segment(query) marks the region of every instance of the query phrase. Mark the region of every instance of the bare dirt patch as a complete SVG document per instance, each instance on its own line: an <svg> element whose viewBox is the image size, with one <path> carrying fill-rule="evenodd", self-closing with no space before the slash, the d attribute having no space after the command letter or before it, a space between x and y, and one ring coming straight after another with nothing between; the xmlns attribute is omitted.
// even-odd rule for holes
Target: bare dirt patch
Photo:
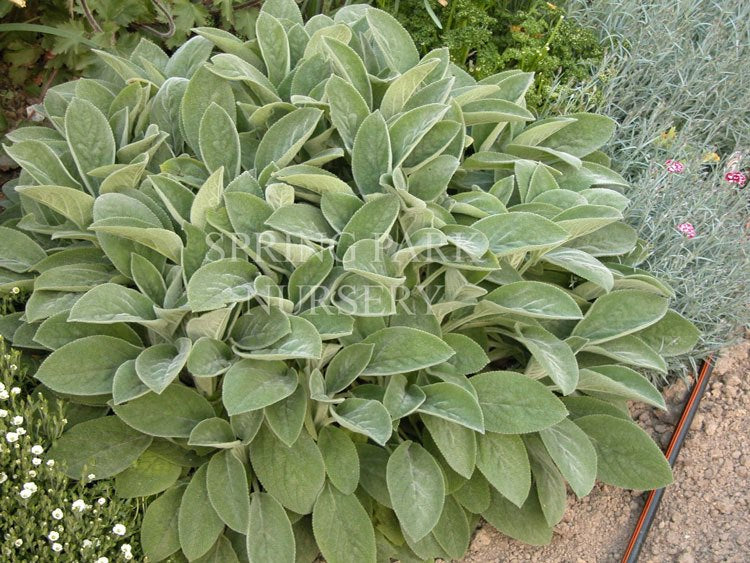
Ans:
<svg viewBox="0 0 750 563"><path fill-rule="evenodd" d="M748 483L750 466L750 340L727 350L721 356L675 467L675 482L665 493L640 559L644 563L711 561L745 562L750 558L750 490ZM556 527L551 545L543 547L531 547L506 537L486 525L478 529L464 563L482 563L530 561L585 563L619 561L643 506L644 494L636 491L624 491L605 485L597 485L589 497L579 500L571 495L565 519ZM664 391L669 410L664 413L637 406L633 408L633 416L662 446L666 447L687 395L688 387L684 382L678 382Z"/></svg>

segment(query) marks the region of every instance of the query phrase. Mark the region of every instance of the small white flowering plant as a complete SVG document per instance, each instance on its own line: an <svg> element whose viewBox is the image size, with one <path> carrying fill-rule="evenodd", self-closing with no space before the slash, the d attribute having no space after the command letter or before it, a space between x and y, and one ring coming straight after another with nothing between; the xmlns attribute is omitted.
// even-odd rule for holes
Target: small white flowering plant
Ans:
<svg viewBox="0 0 750 563"><path fill-rule="evenodd" d="M93 561L103 556L114 562L133 559L132 550L140 549L137 535L131 536L138 514L139 502L115 498L111 482L103 481L88 484L71 480L65 476L48 452L52 442L62 434L66 427L92 416L94 409L53 400L35 390L36 383L27 374L27 366L31 360L23 358L0 337L0 391L4 391L0 404L0 493L2 500L3 521L0 530L0 561L46 562L55 561ZM109 499L103 503L97 502L99 498ZM18 393L8 393L12 389L19 389Z"/></svg>

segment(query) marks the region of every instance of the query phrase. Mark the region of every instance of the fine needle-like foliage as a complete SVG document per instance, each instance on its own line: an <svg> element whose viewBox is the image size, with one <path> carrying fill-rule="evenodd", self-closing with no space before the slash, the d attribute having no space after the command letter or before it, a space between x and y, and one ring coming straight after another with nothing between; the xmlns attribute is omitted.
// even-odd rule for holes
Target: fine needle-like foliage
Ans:
<svg viewBox="0 0 750 563"><path fill-rule="evenodd" d="M268 0L257 21L257 39L247 42L207 27L170 57L145 41L129 60L101 52L112 73L99 79L83 79L50 89L42 108L52 127L26 127L13 132L6 150L24 170L4 191L11 202L0 227L0 283L32 292L23 312L3 317L2 330L16 347L50 352L35 375L50 391L73 402L100 406L100 415L68 429L50 453L74 479L114 479L122 497L150 497L141 532L142 547L152 562L180 551L189 561L311 562L320 552L329 563L460 558L479 516L512 537L534 544L548 543L565 507L566 482L578 497L588 494L595 480L637 490L664 486L671 481L670 468L659 449L627 415L628 399L665 407L660 394L638 370L665 370L664 357L689 350L697 336L692 325L667 307L671 289L634 265L641 255L635 231L622 222L625 183L598 150L614 134L614 121L582 113L534 123L523 98L534 77L519 71L502 72L477 83L438 49L420 59L410 37L389 14L360 4L304 22L293 0Z"/></svg>

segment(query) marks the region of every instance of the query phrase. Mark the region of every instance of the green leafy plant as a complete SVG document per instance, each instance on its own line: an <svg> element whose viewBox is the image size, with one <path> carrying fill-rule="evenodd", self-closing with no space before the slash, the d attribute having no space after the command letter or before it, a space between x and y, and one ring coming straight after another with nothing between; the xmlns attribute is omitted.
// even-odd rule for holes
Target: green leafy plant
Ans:
<svg viewBox="0 0 750 563"><path fill-rule="evenodd" d="M0 227L0 287L31 291L24 311L2 319L16 347L51 352L34 374L50 391L73 402L99 406L103 415L74 426L57 441L51 453L72 477L86 481L113 478L119 496L152 497L143 519L140 542L151 562L180 552L190 560L311 561L320 553L331 563L395 558L408 561L462 557L479 515L511 537L535 544L547 543L565 508L566 481L579 497L588 494L597 479L618 486L648 490L671 482L671 470L659 449L627 415L626 400L640 400L664 409L662 397L637 369L665 370L665 357L689 349L698 337L692 325L667 307L671 289L636 266L642 253L635 232L622 222L625 183L599 151L616 128L609 118L584 113L534 122L523 101L534 75L512 70L476 82L438 49L421 58L408 33L388 14L361 4L304 22L294 1L266 1L257 20L256 38L248 43L215 29L203 28L171 57L144 41L128 59L101 51L111 73L53 87L40 108L53 125L12 131L6 151L23 169L4 189L10 203Z"/></svg>
<svg viewBox="0 0 750 563"><path fill-rule="evenodd" d="M576 20L566 18L563 7L539 0L524 0L509 2L499 2L492 0L453 0L446 2L419 0L392 1L383 0L376 3L383 9L396 10L398 19L414 37L416 43L423 54L434 48L448 46L453 62L465 66L474 77L481 79L503 70L516 69L536 73L534 87L527 92L526 100L529 108L541 110L552 101L549 96L567 99L567 90L553 87L558 82L573 88L591 78L592 70L602 60L603 49L594 32Z"/></svg>

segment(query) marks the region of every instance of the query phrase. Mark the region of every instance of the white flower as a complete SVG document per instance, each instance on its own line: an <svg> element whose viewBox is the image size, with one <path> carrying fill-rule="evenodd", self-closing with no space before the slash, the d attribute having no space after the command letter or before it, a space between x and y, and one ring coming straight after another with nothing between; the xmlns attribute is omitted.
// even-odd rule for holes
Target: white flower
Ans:
<svg viewBox="0 0 750 563"><path fill-rule="evenodd" d="M51 545L53 551L57 552L61 552L63 548L63 546L59 543L53 543L52 546Z"/></svg>
<svg viewBox="0 0 750 563"><path fill-rule="evenodd" d="M24 420L22 416L14 416L11 421L12 424L16 426L19 426L24 423L23 422Z"/></svg>
<svg viewBox="0 0 750 563"><path fill-rule="evenodd" d="M37 491L38 489L37 485L33 482L27 482L23 484L23 489L31 491L32 493Z"/></svg>
<svg viewBox="0 0 750 563"><path fill-rule="evenodd" d="M16 433L20 436L24 435L26 434L26 430L22 427L17 427L16 429Z"/></svg>
<svg viewBox="0 0 750 563"><path fill-rule="evenodd" d="M7 432L5 437L7 441L7 442L12 443L17 442L19 437L18 433L14 432Z"/></svg>
<svg viewBox="0 0 750 563"><path fill-rule="evenodd" d="M88 480L94 480L96 478L95 474L91 473L87 475Z"/></svg>
<svg viewBox="0 0 750 563"><path fill-rule="evenodd" d="M34 466L38 466L41 465L42 461L41 458L35 457L33 458L32 459L32 463Z"/></svg>
<svg viewBox="0 0 750 563"><path fill-rule="evenodd" d="M49 467L53 467L55 463L53 459L49 459L46 463L47 466Z"/></svg>
<svg viewBox="0 0 750 563"><path fill-rule="evenodd" d="M10 367L10 371L14 371L17 370L17 366L14 364L10 364L9 369Z"/></svg>
<svg viewBox="0 0 750 563"><path fill-rule="evenodd" d="M132 548L133 547L129 544L126 543L121 546L121 550L123 553L127 553L131 552Z"/></svg>
<svg viewBox="0 0 750 563"><path fill-rule="evenodd" d="M15 286L11 289L11 293L15 295L16 295L20 293L20 288L16 286ZM25 6L25 1L24 4Z"/></svg>
<svg viewBox="0 0 750 563"><path fill-rule="evenodd" d="M129 551L124 553L123 554L123 558L126 560L131 560L133 557L132 553Z"/></svg>
<svg viewBox="0 0 750 563"><path fill-rule="evenodd" d="M4 391L5 390L5 386L1 381L0 383L0 391Z"/></svg>
<svg viewBox="0 0 750 563"><path fill-rule="evenodd" d="M8 415L8 411L4 409L0 409L0 418L6 418Z"/></svg>
<svg viewBox="0 0 750 563"><path fill-rule="evenodd" d="M53 541L57 541L59 538L59 534L58 532L53 530L48 535L49 540Z"/></svg>
<svg viewBox="0 0 750 563"><path fill-rule="evenodd" d="M120 524L114 524L116 525L112 528L112 532L116 535L121 536L125 535L126 531L126 527L124 525Z"/></svg>
<svg viewBox="0 0 750 563"><path fill-rule="evenodd" d="M82 543L83 548L88 548L92 546L94 544L88 539L84 539Z"/></svg>
<svg viewBox="0 0 750 563"><path fill-rule="evenodd" d="M58 508L57 508L53 510L51 514L54 519L56 520L60 520L64 517L62 510Z"/></svg>
<svg viewBox="0 0 750 563"><path fill-rule="evenodd" d="M72 509L75 511L82 512L86 510L87 506L84 500L80 499L78 499L72 503Z"/></svg>
<svg viewBox="0 0 750 563"><path fill-rule="evenodd" d="M20 538L19 538L15 540L14 545L17 547L21 547L23 544L23 540Z"/></svg>
<svg viewBox="0 0 750 563"><path fill-rule="evenodd" d="M97 501L98 504L103 506L106 502L106 499L102 497L100 497Z"/></svg>
<svg viewBox="0 0 750 563"><path fill-rule="evenodd" d="M37 444L32 447L30 451L31 451L31 453L37 456L43 454L44 450L42 446Z"/></svg>
<svg viewBox="0 0 750 563"><path fill-rule="evenodd" d="M11 388L10 393L12 395L17 395L21 393L21 389L19 387L15 386Z"/></svg>
<svg viewBox="0 0 750 563"><path fill-rule="evenodd" d="M33 493L33 491L26 489L22 489L19 494L23 499L27 499L31 497Z"/></svg>
<svg viewBox="0 0 750 563"><path fill-rule="evenodd" d="M0 398L1 400L5 400L9 398L9 396L8 391L4 390L3 390L1 391L0 392Z"/></svg>
<svg viewBox="0 0 750 563"><path fill-rule="evenodd" d="M109 559L106 557L100 557L94 562L97 563L109 563Z"/></svg>
<svg viewBox="0 0 750 563"><path fill-rule="evenodd" d="M8 478L7 474L4 472L0 472L0 484L4 483Z"/></svg>

